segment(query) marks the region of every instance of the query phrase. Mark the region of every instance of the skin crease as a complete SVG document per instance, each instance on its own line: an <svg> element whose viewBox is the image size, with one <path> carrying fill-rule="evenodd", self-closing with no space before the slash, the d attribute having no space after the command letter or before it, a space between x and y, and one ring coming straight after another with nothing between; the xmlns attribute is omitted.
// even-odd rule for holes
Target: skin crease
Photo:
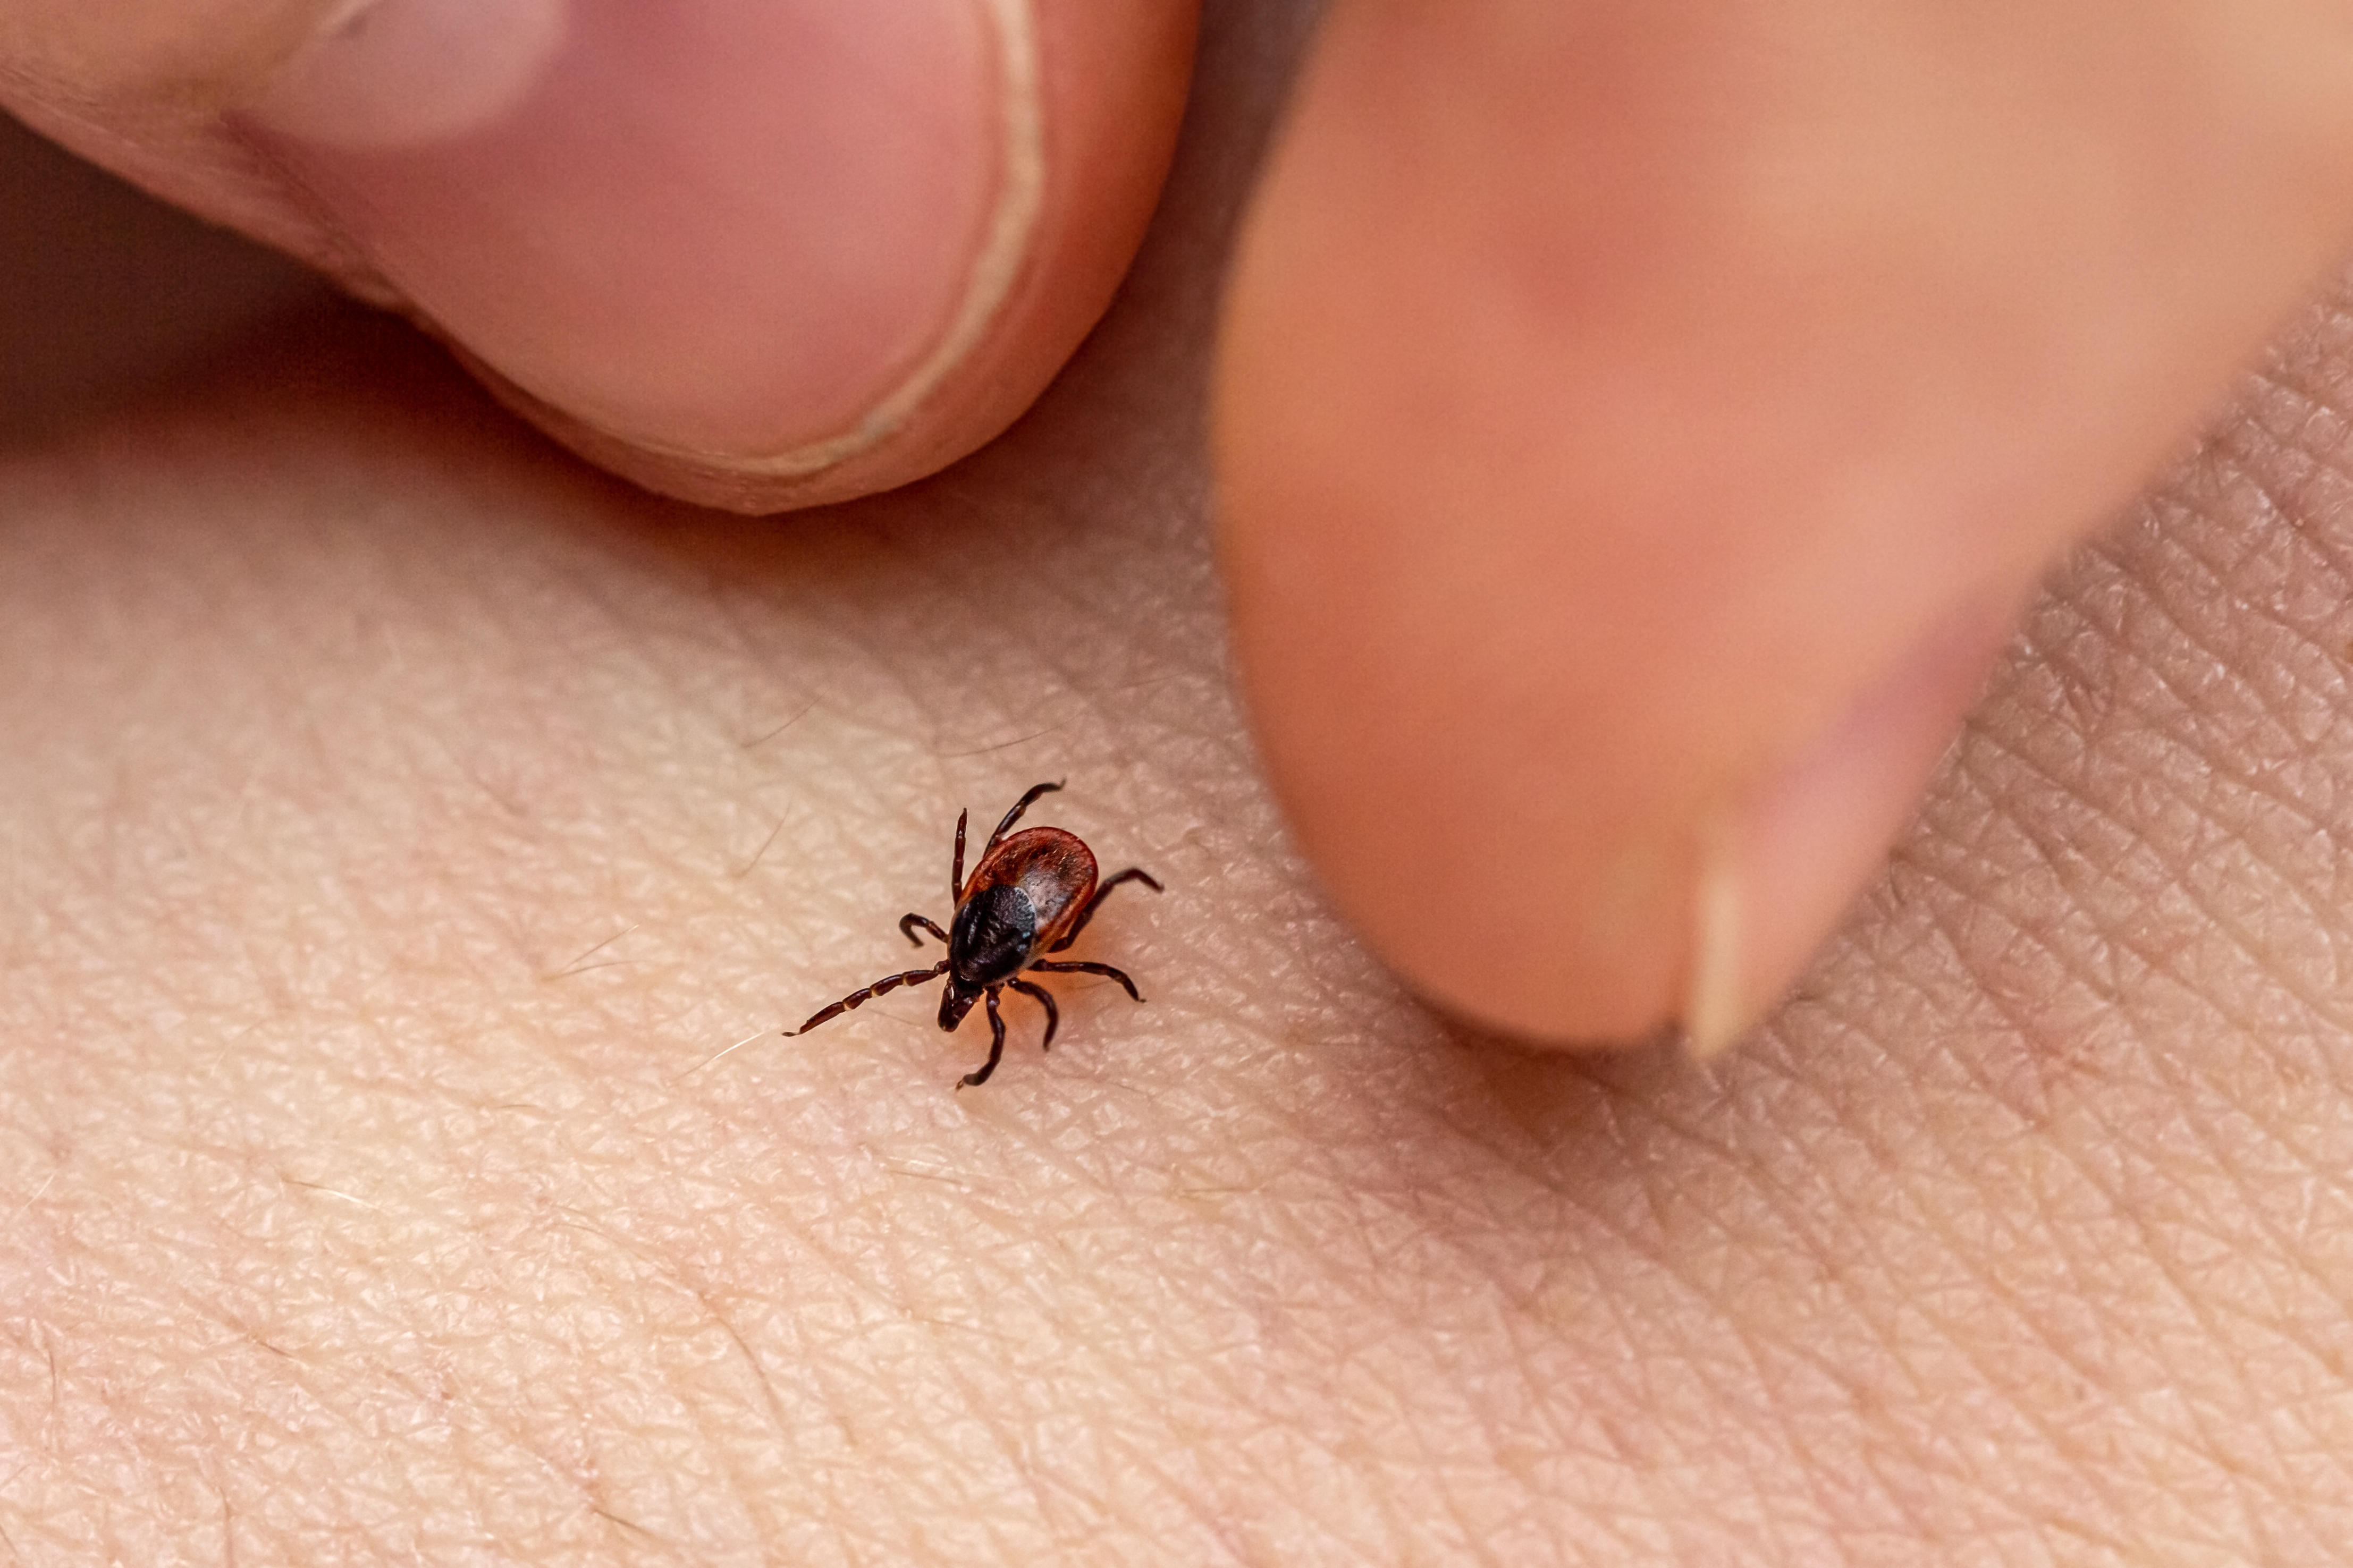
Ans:
<svg viewBox="0 0 2353 1568"><path fill-rule="evenodd" d="M2184 468L2052 582L1880 885L1761 1037L1711 1072L1666 1053L1540 1059L1451 1031L1406 1002L1323 908L1285 841L1237 721L1202 516L1201 358L1234 211L1303 26L1261 7L1216 11L1173 193L1123 301L1064 380L1009 438L929 485L764 529L659 504L554 454L398 328L341 311L301 320L161 392L0 441L0 1532L23 1562L1364 1563L2318 1563L2343 1560L2353 1424L2343 1328L2353 1281L2344 899L2353 313L2341 292L2311 312ZM1062 1041L1041 1061L1026 1028L986 1091L951 1092L986 1036L940 1037L922 999L888 998L807 1039L711 1053L863 983L906 951L892 924L908 908L936 917L955 808L989 818L1037 777L1069 775L1042 816L1168 881L1167 896L1108 906L1080 951L1131 968L1152 1003L1069 984Z"/></svg>

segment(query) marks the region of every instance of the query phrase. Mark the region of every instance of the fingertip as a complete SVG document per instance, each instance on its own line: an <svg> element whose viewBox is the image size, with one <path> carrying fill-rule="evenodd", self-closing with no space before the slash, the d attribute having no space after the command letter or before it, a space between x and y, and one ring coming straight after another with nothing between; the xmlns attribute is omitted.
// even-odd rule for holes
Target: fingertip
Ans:
<svg viewBox="0 0 2353 1568"><path fill-rule="evenodd" d="M38 100L28 116L142 183L322 262L369 298L397 302L448 343L506 403L586 456L658 489L743 510L771 510L884 489L942 467L998 433L1040 392L1101 313L1139 241L1172 150L1188 74L1195 0L1104 7L1074 0L709 0L651 10L619 0L385 0L357 9L311 0L206 0L210 10L275 18L217 47L241 63L174 67L210 72L206 93L172 85L169 113L144 100L152 69L81 118ZM50 82L50 100L74 100L74 84Z"/></svg>
<svg viewBox="0 0 2353 1568"><path fill-rule="evenodd" d="M1806 7L1736 23L1704 5L1399 7L1343 2L1335 6L1247 224L1224 321L1213 416L1220 535L1241 675L1270 773L1335 902L1419 990L1482 1023L1535 1040L1637 1039L1677 1020L1704 1046L1733 1039L1778 996L1881 863L2040 573L2148 474L2331 257L2353 171L2345 112L2311 95L2304 118L2232 98L2243 61L2206 75L2193 26L2163 38L2096 0L2072 8L2126 78L2088 93L1989 18L1925 52L1891 22L1824 51ZM2283 62L2313 44L2276 20L2244 44ZM2197 136L2136 119L2154 93L2197 117ZM2118 169L2140 204L2119 209Z"/></svg>

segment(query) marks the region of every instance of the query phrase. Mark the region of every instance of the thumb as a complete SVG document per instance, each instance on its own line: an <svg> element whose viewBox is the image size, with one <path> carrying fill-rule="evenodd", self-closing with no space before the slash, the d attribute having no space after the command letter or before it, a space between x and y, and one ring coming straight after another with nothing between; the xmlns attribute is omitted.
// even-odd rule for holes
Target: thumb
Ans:
<svg viewBox="0 0 2353 1568"><path fill-rule="evenodd" d="M1090 0L694 0L658 6L617 0L20 0L0 13L0 99L30 123L150 188L329 268L357 291L404 307L449 341L507 401L593 458L673 494L768 510L888 487L938 468L997 433L1037 395L1100 313L1139 239L1174 141L1188 67L1195 0L1100 7Z"/></svg>
<svg viewBox="0 0 2353 1568"><path fill-rule="evenodd" d="M1215 413L1225 554L1243 677L1272 775L1335 900L1411 982L1472 1017L1535 1038L1633 1037L1679 1019L1702 1049L1725 1044L1774 1001L1880 863L2041 572L2130 495L2335 256L2353 220L2353 103L2343 29L2323 11L2284 1L2226 7L2129 0L2011 0L1983 6L1831 0L1727 7L1704 0L1432 5L1338 0L1249 225L1228 310Z"/></svg>

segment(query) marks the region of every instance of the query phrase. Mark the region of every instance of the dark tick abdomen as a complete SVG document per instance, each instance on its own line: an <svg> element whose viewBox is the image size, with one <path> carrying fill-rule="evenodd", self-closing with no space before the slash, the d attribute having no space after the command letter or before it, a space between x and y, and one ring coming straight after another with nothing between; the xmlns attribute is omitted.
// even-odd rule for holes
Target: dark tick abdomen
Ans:
<svg viewBox="0 0 2353 1568"><path fill-rule="evenodd" d="M976 891L957 910L951 929L949 944L954 979L967 986L984 986L1000 983L1018 973L1030 959L1037 935L1037 921L1029 897L1017 885L999 885Z"/></svg>

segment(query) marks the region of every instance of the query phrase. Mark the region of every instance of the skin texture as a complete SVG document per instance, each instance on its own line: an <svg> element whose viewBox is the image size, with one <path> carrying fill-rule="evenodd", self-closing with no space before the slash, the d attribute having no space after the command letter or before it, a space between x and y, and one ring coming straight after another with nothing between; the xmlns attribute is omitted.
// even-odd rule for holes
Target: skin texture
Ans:
<svg viewBox="0 0 2353 1568"><path fill-rule="evenodd" d="M1538 1058L1449 1027L1410 1004L1324 907L1286 838L1238 720L1204 521L1203 344L1234 213L1301 31L1267 11L1218 16L1173 195L1124 299L1067 377L1008 439L928 485L765 528L656 502L554 453L402 329L345 310L307 316L142 398L7 435L0 460L0 1546L21 1562L1211 1563L2328 1563L2351 1538L2353 1191L2346 1010L2348 568L2353 316L2338 293L2308 314L2184 468L2049 585L1880 884L1759 1037L1713 1070L1669 1052ZM1111 904L1077 951L1129 967L1153 1003L1071 984L1050 1058L1021 1033L986 1090L951 1092L982 1033L942 1040L923 998L889 997L808 1038L711 1054L862 983L905 951L892 921L936 902L953 816L1068 773L1039 815L1168 882L1167 896Z"/></svg>

